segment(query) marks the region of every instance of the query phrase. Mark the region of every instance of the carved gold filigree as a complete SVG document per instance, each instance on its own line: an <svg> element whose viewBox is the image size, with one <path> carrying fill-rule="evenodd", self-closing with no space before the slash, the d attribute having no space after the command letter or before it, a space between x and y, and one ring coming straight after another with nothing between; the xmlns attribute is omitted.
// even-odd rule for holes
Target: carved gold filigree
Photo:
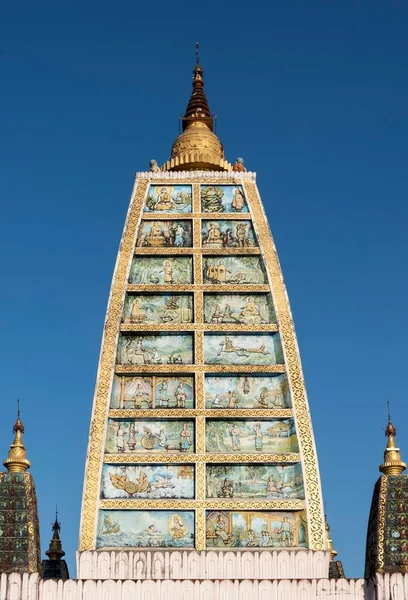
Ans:
<svg viewBox="0 0 408 600"><path fill-rule="evenodd" d="M176 409L110 409L109 414L110 418L152 418L152 410L154 410L155 418L185 418L198 416L209 417L230 417L235 419L239 416L242 418L261 418L265 417L272 418L290 418L292 415L292 409L248 409L240 408L239 411L232 409ZM196 399L198 404L199 398L199 387L197 384L196 389Z"/></svg>
<svg viewBox="0 0 408 600"><path fill-rule="evenodd" d="M205 255L257 255L261 254L259 247L237 248L219 248L215 249L186 247L164 247L135 247L134 252L135 256L142 255L186 255L202 254Z"/></svg>
<svg viewBox="0 0 408 600"><path fill-rule="evenodd" d="M140 332L144 331L148 332L163 331L199 331L197 330L220 332L228 331L233 332L277 332L279 327L275 324L245 325L241 324L213 324L199 322L195 323L171 323L161 324L156 323L152 324L122 323L120 327L121 331L126 332ZM196 319L202 318L202 312L203 306L202 297L197 293L195 296L195 309Z"/></svg>
<svg viewBox="0 0 408 600"><path fill-rule="evenodd" d="M314 550L321 550L326 548L323 505L317 459L306 393L295 332L287 294L277 254L266 217L255 184L251 182L244 182L244 187L249 208L253 221L253 225L258 238L262 243L262 249L265 265L271 286L271 291L277 316L293 402L296 426L303 462L309 531L309 547Z"/></svg>
<svg viewBox="0 0 408 600"><path fill-rule="evenodd" d="M158 499L154 500L144 499L118 499L114 500L101 500L101 509L132 509L136 510L145 509L181 509L185 510L190 508L209 510L233 510L239 508L239 510L304 510L304 503L300 500L283 500L249 501L223 500L215 499L206 501L177 499L173 500L165 499Z"/></svg>
<svg viewBox="0 0 408 600"><path fill-rule="evenodd" d="M388 483L388 479L386 475L382 475L380 479L379 501L378 514L378 530L377 534L378 544L378 562L376 572L383 573L384 571L384 563L385 541L385 528L386 506L387 489Z"/></svg>
<svg viewBox="0 0 408 600"><path fill-rule="evenodd" d="M39 528L36 495L34 484L32 477L29 473L24 473L24 482L27 512L28 547L28 569L29 573L38 573L41 562L40 549Z"/></svg>
<svg viewBox="0 0 408 600"><path fill-rule="evenodd" d="M246 374L256 373L284 373L286 369L284 364L272 365L245 365L244 367L239 365L193 365L195 364L185 365L115 365L116 374L153 373L153 372L162 373L191 373L196 372L219 373L242 373L244 370Z"/></svg>
<svg viewBox="0 0 408 600"><path fill-rule="evenodd" d="M184 285L172 284L168 286L167 285L145 284L130 284L126 287L128 292L146 292L150 293L155 292L187 292L202 291L210 293L243 293L248 292L252 293L257 292L269 292L269 286L265 285L252 284L234 285L225 284L221 285L207 284L192 284ZM198 264L198 267L194 269L195 275L195 282L201 277L202 272L201 270L200 255L196 255L194 258Z"/></svg>
<svg viewBox="0 0 408 600"><path fill-rule="evenodd" d="M264 462L271 463L290 463L299 462L299 453L269 454L196 454L192 453L162 454L130 454L125 453L121 454L104 454L104 463L126 464L137 463L195 463L193 462L226 463Z"/></svg>

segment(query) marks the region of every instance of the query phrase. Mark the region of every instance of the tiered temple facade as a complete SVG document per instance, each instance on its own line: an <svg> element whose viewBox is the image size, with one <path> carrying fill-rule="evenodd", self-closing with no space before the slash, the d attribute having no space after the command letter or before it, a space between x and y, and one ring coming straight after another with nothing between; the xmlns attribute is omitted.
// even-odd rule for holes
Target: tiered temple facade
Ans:
<svg viewBox="0 0 408 600"><path fill-rule="evenodd" d="M26 485L26 499L35 498L21 437L22 421L16 422L19 461L4 461L9 472L0 477L0 600L105 600L173 600L243 600L334 598L382 599L408 597L408 544L402 539L405 534L405 469L394 442L395 428L389 423L383 473L375 489L368 533L366 579L346 580L333 548L324 514L315 444L294 326L278 257L253 172L247 172L240 158L232 166L225 158L223 147L213 130L213 120L204 91L202 70L198 62L193 73L193 91L169 160L161 168L152 160L149 171L137 173L112 281L99 362L88 447L77 558L77 580L69 580L56 518L47 559L40 566L37 509L20 517L34 524L23 548L31 549L27 559L13 547L12 530L3 523L16 521L16 506L12 515L4 497Z"/></svg>

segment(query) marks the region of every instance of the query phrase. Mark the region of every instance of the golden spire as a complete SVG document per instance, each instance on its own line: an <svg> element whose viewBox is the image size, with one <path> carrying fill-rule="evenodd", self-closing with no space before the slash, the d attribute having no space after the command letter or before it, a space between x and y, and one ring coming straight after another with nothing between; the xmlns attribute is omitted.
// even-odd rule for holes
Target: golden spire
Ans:
<svg viewBox="0 0 408 600"><path fill-rule="evenodd" d="M384 462L379 466L379 470L386 475L400 475L406 468L406 464L401 461L400 450L395 444L396 428L392 425L390 414L388 409L388 424L385 431L385 434L388 439L384 454Z"/></svg>
<svg viewBox="0 0 408 600"><path fill-rule="evenodd" d="M208 101L204 89L203 70L200 65L198 53L199 46L197 42L196 47L196 63L193 73L193 89L184 115L182 119L182 132L175 141L172 147L170 160L162 166L162 170L210 170L227 171L232 170L232 166L225 159L223 146L213 131L214 120L209 108Z"/></svg>
<svg viewBox="0 0 408 600"><path fill-rule="evenodd" d="M337 551L333 549L333 543L331 537L330 531L330 527L327 518L326 514L325 517L325 524L326 536L328 547L329 552L330 550L330 561L333 561L337 555Z"/></svg>
<svg viewBox="0 0 408 600"><path fill-rule="evenodd" d="M18 404L17 419L13 427L13 433L15 433L15 438L13 442L10 446L10 449L8 453L8 457L2 462L9 472L24 472L30 467L31 463L26 457L26 452L22 438L24 431L24 426L20 418L19 399Z"/></svg>
<svg viewBox="0 0 408 600"><path fill-rule="evenodd" d="M58 511L56 511L56 516L54 524L52 526L53 531L53 535L49 545L49 549L44 553L48 556L49 560L59 560L66 554L62 549L62 544L59 533L62 525L58 521Z"/></svg>

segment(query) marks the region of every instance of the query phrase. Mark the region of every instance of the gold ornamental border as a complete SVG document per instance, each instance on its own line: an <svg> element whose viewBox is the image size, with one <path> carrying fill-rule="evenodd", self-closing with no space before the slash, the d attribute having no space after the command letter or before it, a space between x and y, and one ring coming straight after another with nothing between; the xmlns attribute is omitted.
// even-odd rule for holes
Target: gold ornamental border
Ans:
<svg viewBox="0 0 408 600"><path fill-rule="evenodd" d="M255 183L244 181L244 188L249 209L251 213L253 224L258 240L262 240L262 248L265 266L270 280L272 297L278 319L279 327L291 391L297 432L303 464L306 500L309 529L309 547L313 550L326 550L326 542L324 526L324 515L319 472L310 416L294 326L287 294L278 257L266 216Z"/></svg>
<svg viewBox="0 0 408 600"><path fill-rule="evenodd" d="M194 255L194 254L218 256L225 255L261 255L260 247L236 248L221 248L213 249L197 247L182 247L178 248L172 247L142 247L136 246L134 250L134 256L145 255Z"/></svg>
<svg viewBox="0 0 408 600"><path fill-rule="evenodd" d="M376 568L376 572L383 573L384 571L384 563L385 541L385 525L386 509L386 505L388 482L388 478L386 475L382 475L380 479L381 480L379 493L378 524L377 538L378 540L378 563Z"/></svg>
<svg viewBox="0 0 408 600"><path fill-rule="evenodd" d="M128 293L152 293L163 292L172 293L174 292L179 293L181 292L192 293L196 291L202 291L211 294L216 293L229 294L234 293L241 294L245 294L245 292L256 293L269 293L270 291L269 286L256 284L242 284L244 285L228 284L219 285L211 284L185 284L181 285L177 284L164 285L146 284L128 284L127 289Z"/></svg>
<svg viewBox="0 0 408 600"><path fill-rule="evenodd" d="M199 331L217 332L222 333L225 331L232 332L246 332L250 333L257 332L269 332L276 333L278 330L278 324L245 325L241 324L221 324L199 323L180 323L164 324L154 323L150 324L122 323L119 329L123 332L133 332L137 333L144 332L160 332L164 331L169 332L182 332L186 331L190 332Z"/></svg>
<svg viewBox="0 0 408 600"><path fill-rule="evenodd" d="M228 463L230 464L251 462L276 463L296 463L300 461L299 453L265 454L218 454L190 453L146 454L125 454L104 454L103 462L107 464L118 464L159 463L178 463L182 464L197 463Z"/></svg>
<svg viewBox="0 0 408 600"><path fill-rule="evenodd" d="M142 221L151 220L149 221L188 220L194 219L209 220L244 220L250 221L251 219L249 213L207 213L203 212L169 213L151 213L143 212L142 217Z"/></svg>
<svg viewBox="0 0 408 600"><path fill-rule="evenodd" d="M284 364L270 365L245 365L244 367L239 365L198 365L194 364L182 365L172 365L115 365L115 373L120 374L161 373L201 373L243 373L247 374L258 373L286 373L286 368Z"/></svg>
<svg viewBox="0 0 408 600"><path fill-rule="evenodd" d="M104 447L104 437L109 404L109 398L115 362L118 330L127 282L127 277L133 254L138 224L141 216L143 203L147 192L148 184L147 179L137 179L134 187L113 277L101 348L89 438L81 515L79 550L93 549L95 541L101 467Z"/></svg>
<svg viewBox="0 0 408 600"><path fill-rule="evenodd" d="M158 419L163 418L184 418L200 416L215 418L229 417L238 420L241 418L292 418L292 409L247 409L241 408L239 413L234 409L169 409L157 408L155 409L110 409L109 414L110 418L152 418L152 410L154 413L154 417Z"/></svg>
<svg viewBox="0 0 408 600"><path fill-rule="evenodd" d="M146 499L121 499L109 500L105 499L101 501L100 509L122 509L126 510L155 509L177 509L192 510L196 509L215 510L304 510L305 506L303 500L278 500L250 501L235 499L230 501L226 500L224 501L216 499L212 500L176 499L175 500L163 499L152 500Z"/></svg>
<svg viewBox="0 0 408 600"><path fill-rule="evenodd" d="M35 486L31 474L26 472L24 475L24 483L27 508L27 519L28 541L28 569L29 573L37 573L41 565L40 544L39 531L38 512Z"/></svg>

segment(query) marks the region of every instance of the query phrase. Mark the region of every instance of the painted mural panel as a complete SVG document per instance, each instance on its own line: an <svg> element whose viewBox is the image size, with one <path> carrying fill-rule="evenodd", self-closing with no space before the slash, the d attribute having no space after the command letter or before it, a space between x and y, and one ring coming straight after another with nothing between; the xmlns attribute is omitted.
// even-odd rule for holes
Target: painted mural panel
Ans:
<svg viewBox="0 0 408 600"><path fill-rule="evenodd" d="M164 334L125 336L119 338L117 359L119 364L147 365L178 364L193 364L193 336L190 334L182 335L165 333Z"/></svg>
<svg viewBox="0 0 408 600"><path fill-rule="evenodd" d="M228 256L222 257L218 256L203 256L203 280L205 284L214 284L218 285L227 284L267 284L267 278L262 259L258 256Z"/></svg>
<svg viewBox="0 0 408 600"><path fill-rule="evenodd" d="M207 547L236 547L259 548L294 547L307 547L307 541L306 520L303 511L296 512L236 511L206 511L206 533Z"/></svg>
<svg viewBox="0 0 408 600"><path fill-rule="evenodd" d="M174 376L170 375L164 376L144 376L126 377L114 376L111 398L111 408L120 409L138 409L183 408L189 409L194 408L194 378L191 376L178 375Z"/></svg>
<svg viewBox="0 0 408 600"><path fill-rule="evenodd" d="M192 243L192 228L191 221L173 220L163 221L142 221L137 240L137 247L150 247L154 248L161 247L191 247Z"/></svg>
<svg viewBox="0 0 408 600"><path fill-rule="evenodd" d="M96 548L123 547L146 548L189 548L194 547L194 511L146 510L99 510Z"/></svg>
<svg viewBox="0 0 408 600"><path fill-rule="evenodd" d="M237 247L241 248L258 246L252 223L249 221L223 220L211 221L204 220L202 223L202 244L204 248L209 248L213 249L222 248L232 248Z"/></svg>
<svg viewBox="0 0 408 600"><path fill-rule="evenodd" d="M191 284L193 281L193 275L192 258L187 256L149 257L142 256L133 258L129 279L129 283L147 285L151 284L156 285L172 285Z"/></svg>
<svg viewBox="0 0 408 600"><path fill-rule="evenodd" d="M210 453L255 453L259 452L270 453L298 452L298 444L293 419L274 420L234 419L207 419L205 436L206 440L206 451Z"/></svg>
<svg viewBox="0 0 408 600"><path fill-rule="evenodd" d="M191 323L193 320L193 296L190 294L152 294L130 295L128 294L125 299L123 318L124 323L145 323L149 324L154 323Z"/></svg>
<svg viewBox="0 0 408 600"><path fill-rule="evenodd" d="M210 334L204 335L204 356L206 364L247 365L266 365L279 364L283 363L283 355L280 341L279 334L246 334L241 335L237 334L226 335Z"/></svg>
<svg viewBox="0 0 408 600"><path fill-rule="evenodd" d="M109 454L128 453L134 454L157 453L179 453L194 452L195 444L194 421L190 419L183 420L175 419L158 419L154 420L142 419L121 420L109 418L108 423L105 451Z"/></svg>
<svg viewBox="0 0 408 600"><path fill-rule="evenodd" d="M290 391L286 373L275 376L261 376L241 375L219 376L205 375L205 402L206 408L217 409L236 409L236 408L247 409L291 408Z"/></svg>
<svg viewBox="0 0 408 600"><path fill-rule="evenodd" d="M200 187L201 206L202 212L215 213L221 212L240 213L247 213L248 209L245 198L245 194L241 185L224 185L220 186L204 185Z"/></svg>
<svg viewBox="0 0 408 600"><path fill-rule="evenodd" d="M162 213L166 212L173 213L186 213L191 212L192 206L192 190L190 185L150 185L144 211L147 212Z"/></svg>
<svg viewBox="0 0 408 600"><path fill-rule="evenodd" d="M103 467L101 497L108 499L124 498L169 499L190 499L194 498L195 479L194 474L195 467L191 465L111 465L105 464Z"/></svg>
<svg viewBox="0 0 408 600"><path fill-rule="evenodd" d="M227 324L242 324L251 325L271 323L276 323L276 317L270 294L204 294L204 320L206 323Z"/></svg>
<svg viewBox="0 0 408 600"><path fill-rule="evenodd" d="M287 465L253 464L242 465L206 464L206 494L208 499L215 498L252 499L260 500L286 498L304 499L304 489L302 471L300 463Z"/></svg>

